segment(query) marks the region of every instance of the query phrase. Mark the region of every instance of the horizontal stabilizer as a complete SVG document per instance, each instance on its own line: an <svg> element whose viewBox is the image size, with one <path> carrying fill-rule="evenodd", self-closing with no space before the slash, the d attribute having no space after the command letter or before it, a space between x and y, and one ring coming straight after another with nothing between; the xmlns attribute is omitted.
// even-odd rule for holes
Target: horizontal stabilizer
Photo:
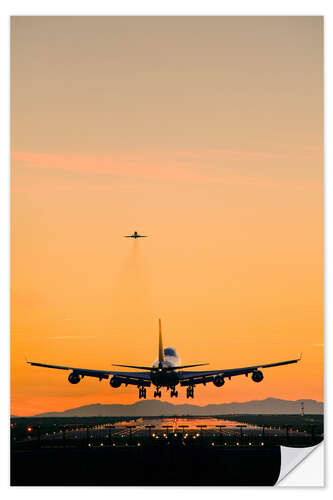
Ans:
<svg viewBox="0 0 333 500"><path fill-rule="evenodd" d="M114 364L111 366L123 367L137 369L144 370L155 371L160 368L155 366L151 367L144 366L128 365L118 364ZM163 369L170 371L187 368L202 366L205 366L209 364L207 363L203 363L201 364L186 365L180 366L164 366Z"/></svg>
<svg viewBox="0 0 333 500"><path fill-rule="evenodd" d="M210 363L203 363L199 364L186 365L180 366L171 366L167 368L170 370L175 370L187 368L193 367L204 366L208 365Z"/></svg>
<svg viewBox="0 0 333 500"><path fill-rule="evenodd" d="M125 365L119 364L113 364L112 366L124 367L137 369L148 370L153 370L153 368L152 367L140 366Z"/></svg>

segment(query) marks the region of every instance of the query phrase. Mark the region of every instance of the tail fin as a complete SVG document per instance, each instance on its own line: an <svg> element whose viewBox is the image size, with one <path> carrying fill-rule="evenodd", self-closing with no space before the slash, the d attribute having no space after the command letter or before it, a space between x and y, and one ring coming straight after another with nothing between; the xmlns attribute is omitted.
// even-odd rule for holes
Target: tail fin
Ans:
<svg viewBox="0 0 333 500"><path fill-rule="evenodd" d="M164 361L164 354L162 338L161 320L160 318L159 321L159 350L158 361L160 362Z"/></svg>

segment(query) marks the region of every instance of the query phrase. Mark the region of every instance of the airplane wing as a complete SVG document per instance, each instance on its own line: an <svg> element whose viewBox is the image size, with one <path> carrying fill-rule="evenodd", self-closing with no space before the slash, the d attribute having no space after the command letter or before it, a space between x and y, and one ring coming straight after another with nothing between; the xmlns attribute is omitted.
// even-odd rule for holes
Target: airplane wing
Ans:
<svg viewBox="0 0 333 500"><path fill-rule="evenodd" d="M257 365L253 366L237 368L233 369L217 370L207 371L186 371L178 373L181 379L180 384L184 386L194 384L198 384L202 383L205 384L212 381L216 375L220 375L222 377L231 379L231 377L240 375L244 375L248 376L248 374L252 373L260 369L279 366L296 363L302 359L300 358L291 360L274 363Z"/></svg>
<svg viewBox="0 0 333 500"><path fill-rule="evenodd" d="M131 235L126 235L123 237L129 238L133 238L133 236Z"/></svg>
<svg viewBox="0 0 333 500"><path fill-rule="evenodd" d="M149 237L147 235L137 235L136 238L140 238Z"/></svg>
<svg viewBox="0 0 333 500"><path fill-rule="evenodd" d="M111 376L116 376L121 379L123 383L128 384L136 385L139 383L147 386L151 386L150 372L122 372L118 371L98 370L89 369L66 366L54 365L32 362L27 360L27 363L33 366L56 369L61 370L70 370L78 375L98 378L100 380L107 379Z"/></svg>

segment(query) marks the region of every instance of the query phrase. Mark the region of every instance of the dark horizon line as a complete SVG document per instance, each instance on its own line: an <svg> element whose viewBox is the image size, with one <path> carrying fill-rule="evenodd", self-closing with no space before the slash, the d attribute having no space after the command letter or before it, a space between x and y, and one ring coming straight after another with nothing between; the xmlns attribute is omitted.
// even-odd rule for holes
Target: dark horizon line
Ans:
<svg viewBox="0 0 333 500"><path fill-rule="evenodd" d="M209 403L205 405L201 406L197 404L185 402L183 403L172 403L168 401L162 401L154 399L149 399L142 401L137 401L133 403L126 404L120 403L94 403L66 409L62 410L57 410L45 411L41 413L37 413L30 415L20 415L10 414L10 418L24 418L28 417L51 418L49 417L42 417L42 415L53 413L62 413L74 410L96 406L121 406L129 408L139 403L144 405L145 404L151 402L159 404L160 403L166 403L175 407L184 406L195 406L199 408L203 409L209 406L215 406L241 404L249 404L253 403L262 402L269 400L281 401L291 403L295 403L303 401L311 401L315 403L323 405L325 401L319 401L314 399L308 398L303 398L292 400L278 398L272 397L268 397L263 399L258 399L243 401L235 401L228 403ZM95 415L96 417L100 416L102 419L109 416L105 416ZM324 410L323 412L318 414L324 414ZM87 418L85 417L77 417L80 418ZM314 414L312 413L305 413L308 414ZM271 413L274 414L279 414L277 413ZM112 417L110 414L109 417Z"/></svg>

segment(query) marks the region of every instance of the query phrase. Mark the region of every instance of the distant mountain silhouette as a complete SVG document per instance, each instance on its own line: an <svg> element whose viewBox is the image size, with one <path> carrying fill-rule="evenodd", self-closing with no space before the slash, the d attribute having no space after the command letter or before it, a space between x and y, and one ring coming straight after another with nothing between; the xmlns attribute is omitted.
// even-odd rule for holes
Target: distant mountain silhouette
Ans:
<svg viewBox="0 0 333 500"><path fill-rule="evenodd" d="M40 417L71 417L75 416L79 417L94 416L148 416L201 415L238 414L295 414L300 413L301 407L301 401L303 401L305 413L312 414L323 414L323 403L309 399L305 399L293 401L272 398L268 398L263 400L256 400L245 402L238 402L219 404L210 404L206 406L199 406L191 404L174 404L167 402L156 400L148 400L140 401L130 405L112 404L97 404L89 405L58 412L50 412L34 415Z"/></svg>

